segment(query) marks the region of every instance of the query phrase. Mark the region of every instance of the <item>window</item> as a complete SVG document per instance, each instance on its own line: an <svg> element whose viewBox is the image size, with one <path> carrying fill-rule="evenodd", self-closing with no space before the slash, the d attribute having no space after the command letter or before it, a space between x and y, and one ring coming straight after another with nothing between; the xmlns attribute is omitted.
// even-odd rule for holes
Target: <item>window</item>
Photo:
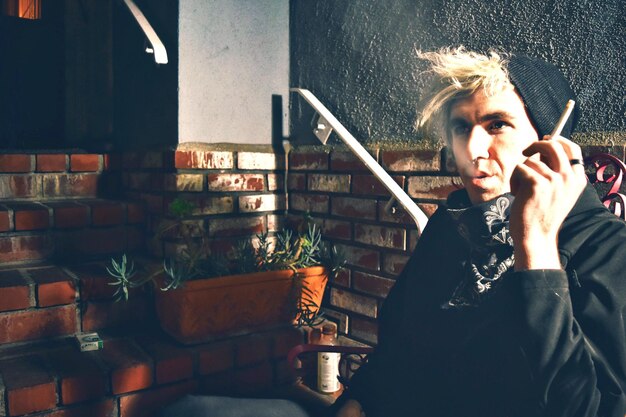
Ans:
<svg viewBox="0 0 626 417"><path fill-rule="evenodd" d="M41 19L41 0L2 0L2 14L15 17L34 20Z"/></svg>

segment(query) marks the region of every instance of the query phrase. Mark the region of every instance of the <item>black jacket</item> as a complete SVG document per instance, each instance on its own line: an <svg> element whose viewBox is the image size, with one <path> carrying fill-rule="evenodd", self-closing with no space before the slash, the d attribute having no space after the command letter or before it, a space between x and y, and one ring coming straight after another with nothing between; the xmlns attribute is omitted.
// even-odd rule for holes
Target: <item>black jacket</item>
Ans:
<svg viewBox="0 0 626 417"><path fill-rule="evenodd" d="M441 208L432 216L412 256L384 304L380 318L379 345L367 364L354 375L349 389L338 401L336 408L349 398L355 398L361 403L368 417L427 417L448 416L463 417L601 416L624 417L626 410L626 345L624 315L626 296L626 224L603 207L592 187L588 186L563 224L559 237L559 248L563 270L537 270L506 273L493 295L478 306L459 309L442 309L441 305L450 298L462 275L462 264L468 257L468 248L446 211Z"/></svg>

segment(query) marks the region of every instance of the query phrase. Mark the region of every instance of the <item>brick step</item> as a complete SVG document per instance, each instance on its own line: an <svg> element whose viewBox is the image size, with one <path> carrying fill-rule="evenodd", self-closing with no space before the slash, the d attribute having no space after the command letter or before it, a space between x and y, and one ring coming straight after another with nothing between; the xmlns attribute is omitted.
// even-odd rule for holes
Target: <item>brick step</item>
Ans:
<svg viewBox="0 0 626 417"><path fill-rule="evenodd" d="M38 343L6 345L0 348L0 415L16 416L38 412L37 416L87 416L130 417L152 416L161 407L188 393L227 395L262 395L275 387L288 385L292 380L286 365L286 356L291 347L304 342L304 331L290 327L191 347L180 346L160 332L154 331L131 335L101 332L105 347L99 351L80 352L73 337Z"/></svg>
<svg viewBox="0 0 626 417"><path fill-rule="evenodd" d="M80 199L48 200L33 201L13 200L0 202L0 263L16 263L28 261L40 261L53 258L66 257L102 256L139 249L142 245L144 238L144 207L141 203L92 198Z"/></svg>
<svg viewBox="0 0 626 417"><path fill-rule="evenodd" d="M117 169L120 164L109 154L59 153L50 154L42 153L32 153L26 154L16 153L10 154L2 153L0 157L0 200L29 199L56 199L94 197L107 194L119 188L115 185L120 183L119 173Z"/></svg>
<svg viewBox="0 0 626 417"><path fill-rule="evenodd" d="M88 332L114 328L134 330L157 325L151 296L146 290L135 289L129 302L115 302L114 297L115 287L109 285L112 279L106 271L107 260L70 265L43 264L0 269L0 345L62 337L81 332Z"/></svg>

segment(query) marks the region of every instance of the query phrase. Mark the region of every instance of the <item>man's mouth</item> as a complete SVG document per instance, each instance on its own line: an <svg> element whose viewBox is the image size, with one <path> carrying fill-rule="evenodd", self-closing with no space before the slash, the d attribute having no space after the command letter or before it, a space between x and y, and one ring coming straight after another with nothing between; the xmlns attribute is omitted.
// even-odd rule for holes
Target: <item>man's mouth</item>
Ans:
<svg viewBox="0 0 626 417"><path fill-rule="evenodd" d="M482 172L478 172L468 176L469 182L472 185L476 187L483 188L484 188L493 176L492 174Z"/></svg>

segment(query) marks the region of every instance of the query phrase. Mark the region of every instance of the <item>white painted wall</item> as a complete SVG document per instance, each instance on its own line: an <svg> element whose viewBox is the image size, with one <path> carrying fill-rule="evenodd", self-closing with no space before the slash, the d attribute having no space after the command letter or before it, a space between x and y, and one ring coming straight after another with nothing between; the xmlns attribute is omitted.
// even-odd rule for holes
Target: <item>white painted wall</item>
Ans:
<svg viewBox="0 0 626 417"><path fill-rule="evenodd" d="M271 143L272 94L280 94L283 99L283 132L286 136L289 88L289 0L179 0L179 81L179 142L197 142L216 143L221 142L267 144Z"/></svg>

